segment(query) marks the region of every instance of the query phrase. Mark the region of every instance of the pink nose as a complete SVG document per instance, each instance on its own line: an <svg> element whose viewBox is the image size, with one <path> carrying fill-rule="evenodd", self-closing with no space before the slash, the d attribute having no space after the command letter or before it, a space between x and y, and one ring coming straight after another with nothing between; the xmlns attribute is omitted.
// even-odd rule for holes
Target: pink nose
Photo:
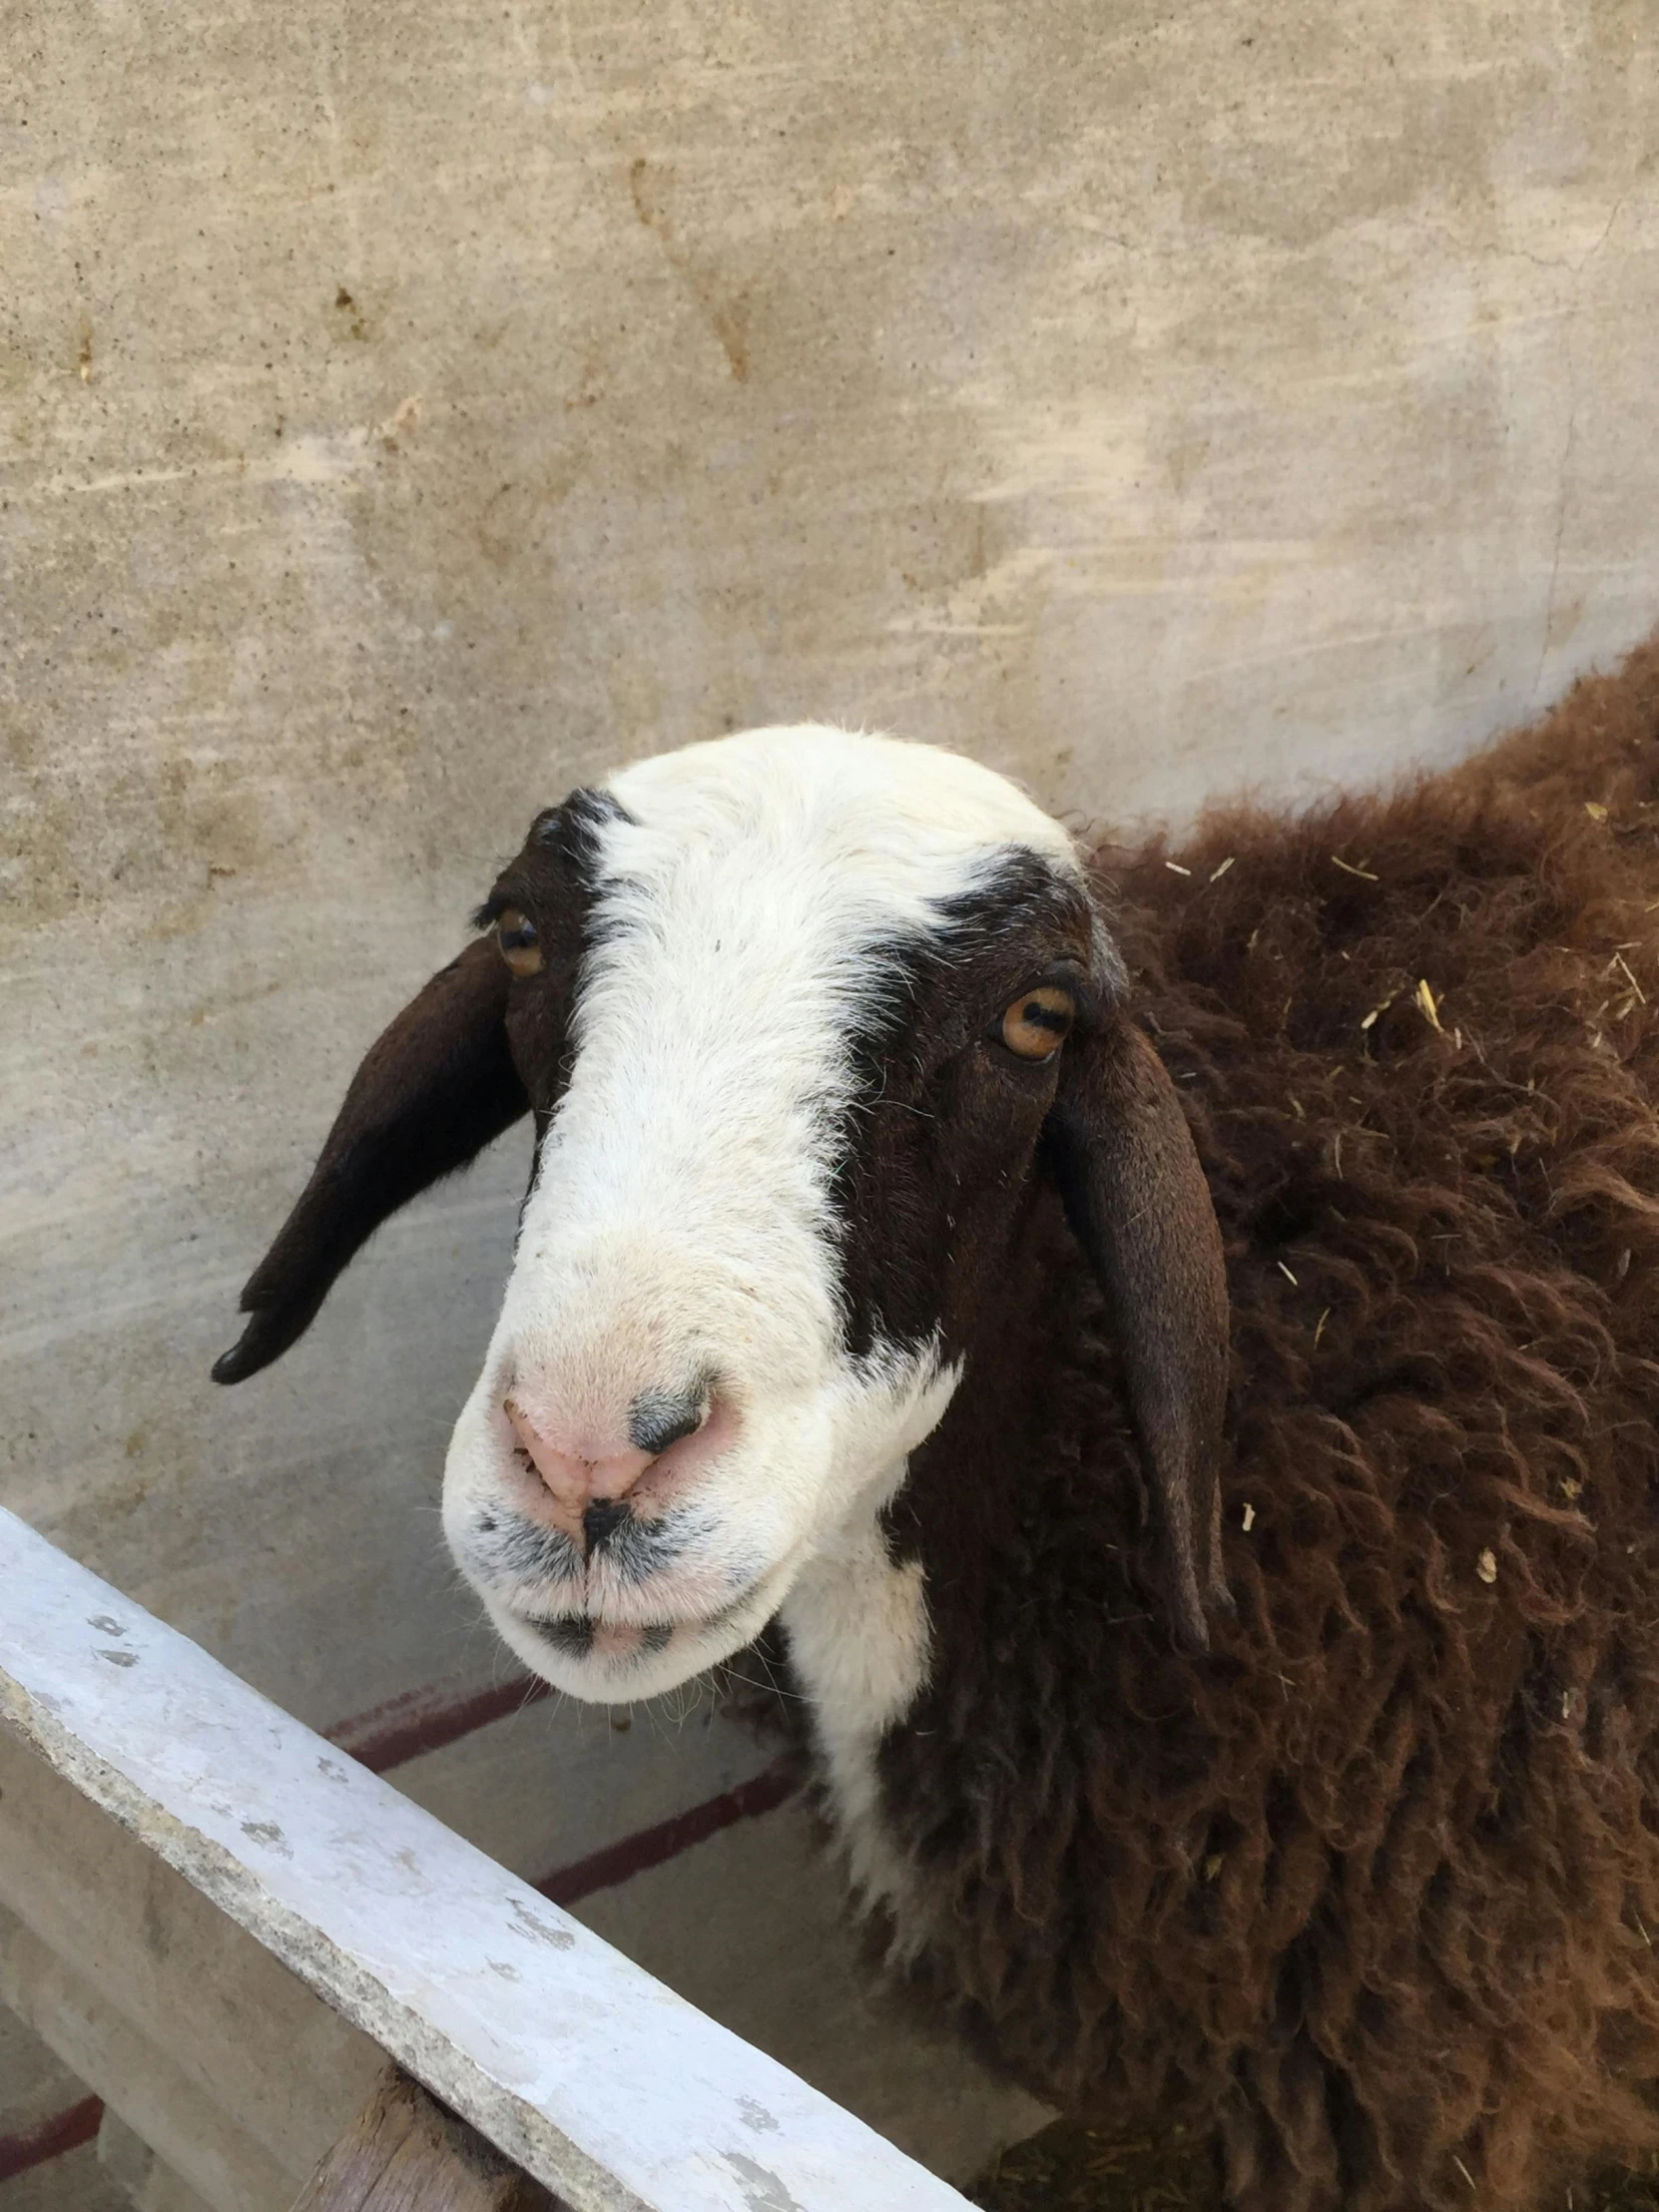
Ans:
<svg viewBox="0 0 1659 2212"><path fill-rule="evenodd" d="M502 1410L548 1491L558 1503L578 1513L595 1500L612 1500L624 1497L659 1454L614 1440L582 1439L576 1448L563 1448L533 1423L512 1396L505 1399Z"/></svg>

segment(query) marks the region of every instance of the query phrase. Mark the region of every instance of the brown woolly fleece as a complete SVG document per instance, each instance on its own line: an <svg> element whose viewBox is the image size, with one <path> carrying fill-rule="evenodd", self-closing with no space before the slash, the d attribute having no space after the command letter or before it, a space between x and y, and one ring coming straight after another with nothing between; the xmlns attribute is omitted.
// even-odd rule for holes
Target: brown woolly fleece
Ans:
<svg viewBox="0 0 1659 2212"><path fill-rule="evenodd" d="M1539 728L1390 798L1346 798L1298 819L1224 810L1182 845L1100 851L1099 882L1134 979L1134 1008L1180 1086L1223 1230L1234 1319L1224 1560L1238 1609L1203 1655L1174 1648L1157 1588L1128 1418L1101 1301L1051 1202L1037 1208L986 1331L999 1356L974 1367L894 1514L894 1539L925 1561L936 1636L933 1687L882 1748L883 1808L916 1875L897 1936L922 1948L915 1969L1015 2071L1074 2109L1217 2120L1230 2199L1245 2212L1452 2212L1553 2202L1587 2161L1659 2142L1647 2086L1659 2073L1659 647L1584 685ZM1010 1451L1031 1479L998 1483Z"/></svg>

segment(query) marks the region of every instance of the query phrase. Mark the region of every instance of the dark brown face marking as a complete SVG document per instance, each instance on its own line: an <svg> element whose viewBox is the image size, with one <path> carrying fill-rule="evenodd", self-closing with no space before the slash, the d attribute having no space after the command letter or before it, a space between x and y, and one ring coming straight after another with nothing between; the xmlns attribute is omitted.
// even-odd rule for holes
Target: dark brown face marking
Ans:
<svg viewBox="0 0 1659 2212"><path fill-rule="evenodd" d="M856 1358L884 1345L915 1347L940 1334L947 1355L962 1350L1011 1221L1032 1181L1043 1120L1053 1096L1055 1054L1067 1032L1045 1030L1041 1054L1015 1054L1000 1033L1010 1001L1038 1003L1045 1021L1058 1021L1061 1002L1085 1013L1101 997L1090 971L1096 921L1083 891L1032 852L1016 848L999 856L972 887L939 904L937 929L871 950L884 981L869 997L884 1013L851 1041L860 1092L847 1119L833 1185L846 1342Z"/></svg>
<svg viewBox="0 0 1659 2212"><path fill-rule="evenodd" d="M522 849L500 874L488 898L474 916L475 926L492 929L513 979L504 1010L508 1048L536 1117L538 1146L570 1075L569 1027L592 934L599 838L604 826L625 816L620 804L603 791L577 790L561 806L536 818Z"/></svg>

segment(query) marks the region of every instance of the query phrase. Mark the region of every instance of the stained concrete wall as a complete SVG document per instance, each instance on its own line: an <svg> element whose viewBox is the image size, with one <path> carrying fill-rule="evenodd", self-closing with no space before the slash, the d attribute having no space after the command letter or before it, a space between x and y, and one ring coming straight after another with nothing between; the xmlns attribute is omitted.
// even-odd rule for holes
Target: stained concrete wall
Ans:
<svg viewBox="0 0 1659 2212"><path fill-rule="evenodd" d="M232 1395L206 1384L242 1280L286 1205L364 1040L461 937L460 917L536 807L617 760L749 722L815 716L889 726L1016 769L1055 807L1130 819L1247 782L1277 793L1462 751L1638 638L1659 611L1659 9L1654 0L600 0L0 3L0 724L5 740L4 1238L0 1356L5 1500L319 1725L435 1683L486 1681L497 1660L442 1558L433 1509L441 1449L505 1269L522 1140L388 1230L285 1365Z"/></svg>

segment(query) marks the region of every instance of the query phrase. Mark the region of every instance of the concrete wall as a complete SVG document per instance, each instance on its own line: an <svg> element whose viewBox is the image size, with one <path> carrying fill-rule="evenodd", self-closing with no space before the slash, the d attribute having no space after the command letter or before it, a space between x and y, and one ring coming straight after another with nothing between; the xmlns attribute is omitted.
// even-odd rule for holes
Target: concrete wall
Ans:
<svg viewBox="0 0 1659 2212"><path fill-rule="evenodd" d="M460 917L536 807L616 760L756 721L818 715L896 727L1018 770L1052 805L1125 819L1250 781L1276 793L1466 749L1638 638L1659 614L1659 13L1654 0L0 0L0 678L6 885L0 1496L320 1726L432 1688L487 1683L499 1662L442 1558L433 1510L444 1432L487 1330L525 1160L522 1140L388 1230L287 1363L235 1394L206 1383L242 1281L288 1202L364 1041L461 938Z"/></svg>

